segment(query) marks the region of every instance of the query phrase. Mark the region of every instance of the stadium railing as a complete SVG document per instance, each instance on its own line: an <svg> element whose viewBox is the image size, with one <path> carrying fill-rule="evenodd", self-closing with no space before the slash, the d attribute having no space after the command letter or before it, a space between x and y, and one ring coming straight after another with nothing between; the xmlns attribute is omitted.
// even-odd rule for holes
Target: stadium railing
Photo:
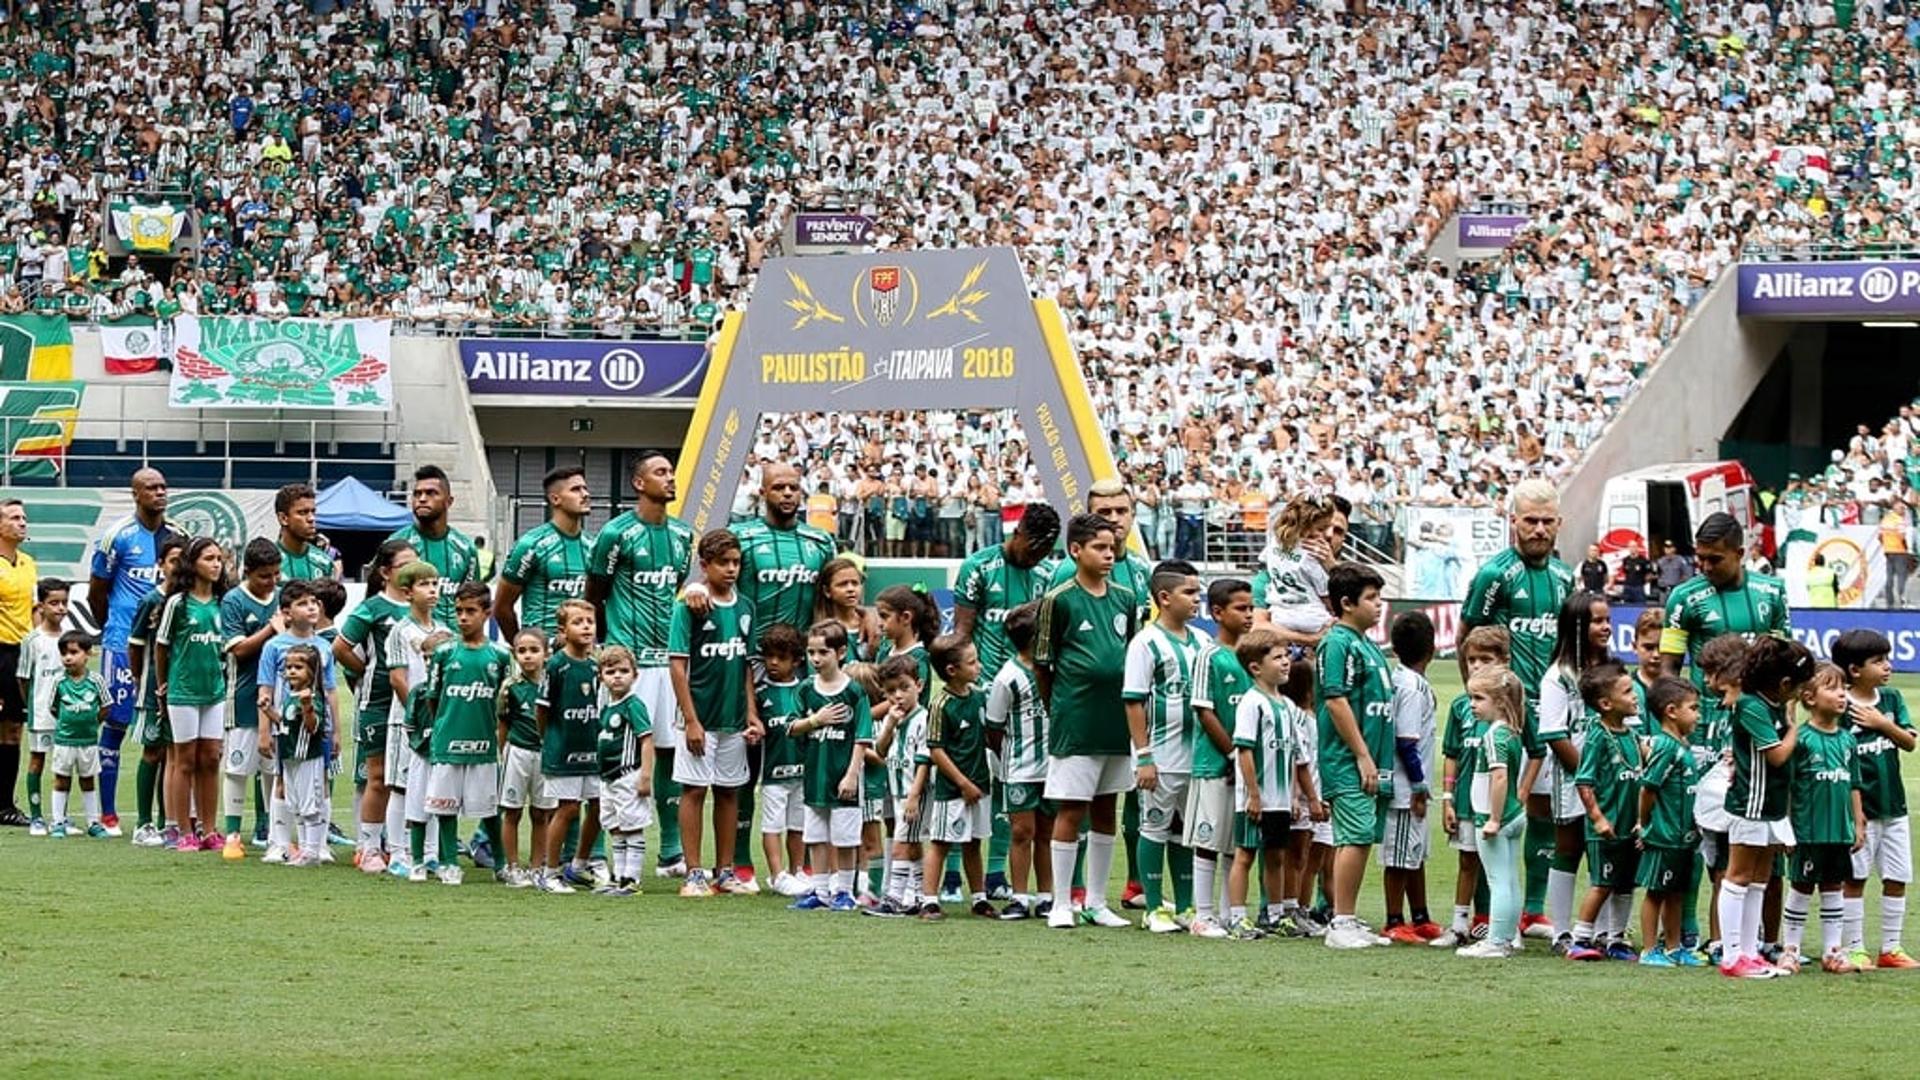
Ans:
<svg viewBox="0 0 1920 1080"><path fill-rule="evenodd" d="M1782 245L1751 245L1743 249L1740 262L1747 263L1866 261L1884 261L1920 258L1920 245L1911 244L1855 245L1836 244Z"/></svg>
<svg viewBox="0 0 1920 1080"><path fill-rule="evenodd" d="M154 465L167 474L171 486L182 489L265 489L302 481L321 488L350 474L378 492L390 495L394 490L396 423L385 418L326 420L274 416L255 419L199 418L120 418L77 421L71 443L59 454L17 452L18 443L44 434L48 422L30 417L0 417L0 475L9 483L68 487L123 486L132 469ZM36 476L36 466L51 460L58 464L53 476Z"/></svg>

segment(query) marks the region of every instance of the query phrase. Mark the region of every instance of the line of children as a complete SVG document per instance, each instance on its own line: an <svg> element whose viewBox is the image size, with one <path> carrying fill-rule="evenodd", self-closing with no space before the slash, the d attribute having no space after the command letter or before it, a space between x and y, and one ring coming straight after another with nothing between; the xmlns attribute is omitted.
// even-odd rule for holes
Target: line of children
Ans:
<svg viewBox="0 0 1920 1080"><path fill-rule="evenodd" d="M1139 629L1132 596L1109 581L1115 534L1094 520L1069 526L1076 578L1004 620L1016 657L986 686L971 642L949 634L920 649L916 603L881 612L890 657L875 670L876 692L848 676L848 621L767 630L761 651L767 677L755 690L744 645L752 613L728 601L738 542L716 530L699 545L714 610L698 628L682 604L675 630L675 686L692 740L677 760L690 770L689 882L726 893L731 853L717 850L713 878L700 855L701 790L714 788L716 848L735 834L723 807L746 743L765 749L763 841L776 886L802 910L852 911L862 848L880 851L878 821L890 822L890 857L873 914L943 917L927 887L959 851L976 916L1131 926L1104 906L1116 794L1129 779L1143 787L1139 867L1150 904L1145 929L1241 939L1311 933L1301 819L1333 818L1336 948L1426 940L1472 957L1511 956L1519 947L1521 797L1544 794L1561 820L1571 802L1591 883L1575 918L1555 865L1554 924L1570 959L1636 959L1648 967L1699 966L1685 907L1703 869L1716 873L1711 911L1724 974L1760 979L1800 970L1807 917L1818 890L1825 972L1918 966L1899 945L1911 859L1897 755L1915 747L1913 726L1891 679L1890 644L1871 630L1842 634L1824 667L1791 641L1720 637L1696 657L1708 691L1608 662L1604 600L1571 598L1533 742L1553 762L1522 764L1527 721L1500 629L1478 628L1460 646L1469 691L1449 709L1441 821L1462 862L1451 928L1431 924L1423 891L1436 705L1424 674L1434 652L1432 622L1416 612L1393 622L1394 669L1365 636L1379 616L1378 583L1362 567L1334 567L1327 591L1340 616L1319 648L1318 722L1308 721L1285 693L1300 678L1283 638L1253 629L1251 587L1228 578L1208 591L1217 642L1191 633L1202 583L1191 565L1169 561L1152 572L1156 623ZM633 692L637 664L620 646L597 649L593 608L575 600L559 606L560 650L528 631L508 651L487 641L489 594L475 585L456 596L457 639L433 624L438 573L418 560L396 570L391 590L408 605L388 636L385 663L394 693L385 760L403 825L361 830L363 870L394 849L393 873L458 885L458 818L482 819L508 885L626 897L639 891L654 780L650 716ZM168 705L165 737L185 748L170 758L168 833L180 849L235 848L248 779L271 777L275 811L267 860L304 866L326 861L327 777L341 746L317 583L289 582L270 611L274 559L250 548L243 588L223 599L224 553L205 538L182 550L146 626L153 698ZM30 786L49 764L57 777L49 833L63 836L73 778L90 795L97 768L85 758L104 703L83 636L59 634L66 589L49 578L20 669L35 737ZM981 855L994 802L989 750L1000 755L1012 828L1012 902L1000 913L987 900ZM1055 895L1070 845L1055 807L1093 818L1088 903L1079 909ZM1379 935L1352 914L1367 847L1379 844L1386 874L1388 924ZM1784 952L1770 963L1762 929L1767 884L1787 849ZM1864 950L1861 889L1874 872L1883 883L1879 956ZM220 732L224 845L211 827L214 792L200 748ZM1634 888L1644 889L1641 954L1626 943ZM1133 769L1115 766L1113 717L1125 716ZM517 861L519 816L533 807L532 867ZM1489 893L1486 940L1472 943L1478 879ZM264 725L224 715L229 694L246 694ZM599 829L608 834L612 871L602 875L588 854ZM243 681L224 667L258 657ZM105 835L89 797L88 834ZM867 797L870 776L884 779L884 798ZM1255 880L1265 900L1248 916Z"/></svg>

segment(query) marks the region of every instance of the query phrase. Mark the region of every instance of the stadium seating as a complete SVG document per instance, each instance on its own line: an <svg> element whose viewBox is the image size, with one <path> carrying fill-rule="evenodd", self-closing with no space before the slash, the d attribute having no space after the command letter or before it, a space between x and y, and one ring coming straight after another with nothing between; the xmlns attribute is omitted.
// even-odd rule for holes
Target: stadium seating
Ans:
<svg viewBox="0 0 1920 1080"><path fill-rule="evenodd" d="M1915 190L1909 159L1920 136L1909 76L1917 33L1873 5L1647 4L1361 2L1016 4L995 0L883 5L558 2L283 4L178 0L132 8L93 2L11 7L0 27L3 108L6 301L110 314L155 307L169 291L186 310L392 315L438 333L535 327L570 332L693 334L742 300L791 211L826 200L874 214L883 246L1014 244L1036 290L1060 300L1117 451L1149 494L1155 544L1171 547L1178 490L1227 531L1251 502L1313 487L1343 491L1384 539L1403 500L1485 502L1523 474L1567 472L1743 244L1898 243L1910 237ZM920 412L907 417L770 417L765 452L803 452L844 503L855 499L859 460L906 486L917 462L936 467L932 490L979 523L996 516L989 491L1024 497L1024 454L1010 420ZM109 195L144 188L190 191L209 242L166 290L134 271L111 275L94 248ZM1457 268L1428 259L1432 242L1465 199L1527 202L1534 224L1487 263Z"/></svg>

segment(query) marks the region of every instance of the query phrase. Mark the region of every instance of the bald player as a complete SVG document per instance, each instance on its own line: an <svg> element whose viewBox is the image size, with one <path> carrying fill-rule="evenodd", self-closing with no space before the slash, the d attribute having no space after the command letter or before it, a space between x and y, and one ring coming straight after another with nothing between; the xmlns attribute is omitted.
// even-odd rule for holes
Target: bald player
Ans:
<svg viewBox="0 0 1920 1080"><path fill-rule="evenodd" d="M1543 757L1547 751L1537 734L1538 697L1556 642L1558 612L1573 589L1573 571L1553 555L1561 522L1558 491L1550 482L1536 478L1522 481L1511 491L1507 505L1512 546L1484 563L1475 574L1460 616L1465 627L1498 626L1507 629L1511 643L1511 667L1522 683L1526 698L1527 720L1524 740L1529 757ZM1550 935L1553 929L1544 914L1549 867L1555 847L1555 833L1546 786L1527 795L1527 823L1524 837L1525 893L1521 932L1536 937Z"/></svg>
<svg viewBox="0 0 1920 1080"><path fill-rule="evenodd" d="M115 836L119 827L115 798L121 747L133 718L135 689L127 652L132 622L141 601L157 587L160 578L159 549L163 539L180 531L164 517L168 503L168 482L158 469L141 468L131 478L134 512L113 522L97 540L91 561L87 603L94 625L103 629L101 673L109 691L109 715L100 732L100 778L102 824Z"/></svg>

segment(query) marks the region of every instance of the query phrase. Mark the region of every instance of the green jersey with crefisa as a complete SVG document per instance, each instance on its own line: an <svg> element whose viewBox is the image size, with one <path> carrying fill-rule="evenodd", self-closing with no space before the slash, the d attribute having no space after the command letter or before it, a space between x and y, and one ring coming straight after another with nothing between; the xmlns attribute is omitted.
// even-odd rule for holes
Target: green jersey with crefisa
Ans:
<svg viewBox="0 0 1920 1080"><path fill-rule="evenodd" d="M874 737L870 708L866 694L858 683L849 678L843 686L831 694L822 693L813 679L803 682L798 695L799 716L810 715L830 705L841 704L847 707L847 719L841 723L819 728L805 736L806 755L803 783L803 798L806 806L823 809L859 806L864 787L864 776L857 780L854 798L841 799L838 789L853 763L858 744L872 744Z"/></svg>
<svg viewBox="0 0 1920 1080"><path fill-rule="evenodd" d="M1616 839L1628 839L1637 820L1637 805L1643 761L1638 736L1628 727L1615 732L1600 723L1594 723L1587 732L1575 778L1575 786L1591 788L1603 815L1612 825ZM1600 839L1590 818L1585 825L1587 840Z"/></svg>
<svg viewBox="0 0 1920 1080"><path fill-rule="evenodd" d="M1316 685L1318 762L1322 793L1328 796L1363 792L1357 758L1335 728L1327 702L1345 698L1373 764L1383 779L1380 796L1388 797L1394 753L1394 736L1389 668L1384 653L1366 637L1345 623L1335 622L1317 646L1317 668L1320 678Z"/></svg>
<svg viewBox="0 0 1920 1080"><path fill-rule="evenodd" d="M1052 671L1052 698L1047 704L1050 721L1049 752L1052 757L1129 754L1130 736L1122 698L1127 645L1139 627L1139 612L1134 594L1108 581L1105 593L1095 596L1080 585L1076 578L1050 590L1041 603L1035 637L1035 666Z"/></svg>
<svg viewBox="0 0 1920 1080"><path fill-rule="evenodd" d="M706 615L695 615L684 602L675 603L667 650L670 657L686 659L689 694L697 722L708 732L722 733L745 732L747 725L747 703L749 634L754 620L752 606L738 593L731 601L715 601Z"/></svg>
<svg viewBox="0 0 1920 1080"><path fill-rule="evenodd" d="M595 538L585 532L569 535L559 530L550 522L545 522L521 536L512 549L501 572L503 579L520 588L519 613L521 625L551 634L557 630L557 608L568 599L584 599L590 550Z"/></svg>
<svg viewBox="0 0 1920 1080"><path fill-rule="evenodd" d="M498 756L498 698L503 682L512 669L512 658L505 648L490 642L475 645L457 641L440 647L430 659L430 683L436 696L429 761L436 764L472 765L495 761Z"/></svg>
<svg viewBox="0 0 1920 1080"><path fill-rule="evenodd" d="M598 763L599 705L598 669L593 657L575 658L561 652L548 661L545 687L537 704L547 709L547 721L542 743L542 773L547 776L595 776Z"/></svg>
<svg viewBox="0 0 1920 1080"><path fill-rule="evenodd" d="M690 526L671 516L657 525L646 521L630 510L615 517L597 536L592 551L589 576L608 579L605 640L631 649L640 668L665 667L668 662L669 638L676 598L690 575L696 539Z"/></svg>
<svg viewBox="0 0 1920 1080"><path fill-rule="evenodd" d="M1011 610L1039 598L1045 592L1053 570L1052 558L1043 558L1036 566L1021 568L1007 561L1003 545L992 545L968 556L959 569L954 588L954 603L974 610L972 638L978 650L983 680L991 681L1017 653L1004 630L1005 618Z"/></svg>

